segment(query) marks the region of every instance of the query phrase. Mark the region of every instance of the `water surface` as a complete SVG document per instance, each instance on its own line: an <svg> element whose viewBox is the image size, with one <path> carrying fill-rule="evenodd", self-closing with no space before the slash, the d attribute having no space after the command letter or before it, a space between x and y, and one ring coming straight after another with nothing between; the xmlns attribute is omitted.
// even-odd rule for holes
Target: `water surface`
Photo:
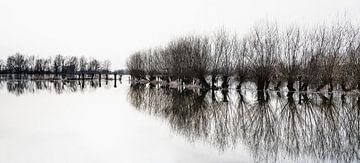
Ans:
<svg viewBox="0 0 360 163"><path fill-rule="evenodd" d="M194 89L188 90L164 88L140 85L130 85L125 79L121 84L118 80L115 85L113 81L106 82L90 81L81 82L77 81L14 81L0 81L0 97L1 101L0 116L0 162L37 162L190 162L343 162L355 162L359 161L360 133L360 99L357 95L345 94L339 92L331 94L308 93L264 92L258 92L250 89L221 91L203 91Z"/></svg>

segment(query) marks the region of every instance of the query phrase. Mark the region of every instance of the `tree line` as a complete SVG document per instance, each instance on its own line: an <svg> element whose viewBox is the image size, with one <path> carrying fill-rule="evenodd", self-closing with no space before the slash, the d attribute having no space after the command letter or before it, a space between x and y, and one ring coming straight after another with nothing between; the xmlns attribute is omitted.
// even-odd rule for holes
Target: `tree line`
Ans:
<svg viewBox="0 0 360 163"><path fill-rule="evenodd" d="M127 62L128 70L133 80L157 81L159 80L168 82L177 80L184 84L198 83L203 88L229 88L231 79L235 79L238 89L246 82L252 82L256 84L258 90L267 90L271 86L278 90L283 84L291 91L306 91L310 88L318 91L326 87L330 92L338 86L345 91L360 89L360 27L350 22L345 22L306 28L293 26L281 29L275 24L268 23L255 26L245 35L233 34L222 29L211 35L188 35L173 39L167 45L132 53ZM221 85L216 85L217 81L221 81Z"/></svg>
<svg viewBox="0 0 360 163"><path fill-rule="evenodd" d="M32 55L25 55L20 53L16 53L16 54L8 56L6 60L0 60L0 74L15 74L21 77L21 75L39 75L52 74L56 76L75 75L82 75L83 77L90 74L93 79L95 74L107 74L111 73L110 66L111 68L111 61L107 60L102 61L92 58L87 58L83 56L82 57L57 55L53 57L43 58Z"/></svg>

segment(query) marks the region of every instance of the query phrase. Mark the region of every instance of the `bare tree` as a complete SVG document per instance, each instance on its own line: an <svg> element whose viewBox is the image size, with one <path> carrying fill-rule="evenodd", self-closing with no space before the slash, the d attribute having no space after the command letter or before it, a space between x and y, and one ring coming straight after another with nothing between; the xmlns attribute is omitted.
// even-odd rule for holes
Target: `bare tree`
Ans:
<svg viewBox="0 0 360 163"><path fill-rule="evenodd" d="M339 78L341 87L343 91L348 91L357 87L359 90L360 88L360 36L360 27L355 26L352 24L348 23L347 25L346 23L345 42L345 51L345 55L343 58L343 63L340 67L341 71ZM350 84L350 87L347 87L346 83Z"/></svg>
<svg viewBox="0 0 360 163"><path fill-rule="evenodd" d="M45 63L44 59L40 58L39 58L35 60L35 73L38 74L43 74L45 71Z"/></svg>
<svg viewBox="0 0 360 163"><path fill-rule="evenodd" d="M35 67L35 56L31 55L31 56L26 57L26 64L28 65L27 68L26 72L29 74L30 74L34 73Z"/></svg>
<svg viewBox="0 0 360 163"><path fill-rule="evenodd" d="M17 74L24 73L27 68L26 59L25 60L25 55L19 53L15 53L17 54L8 57L7 61L7 65L8 71L9 73L13 73Z"/></svg>
<svg viewBox="0 0 360 163"><path fill-rule="evenodd" d="M238 84L237 89L241 89L241 85L249 79L250 68L249 65L248 56L247 58L248 52L249 44L247 39L245 38L241 41L239 41L234 44L234 48L235 62L235 69L234 71L236 76L235 78L238 82Z"/></svg>
<svg viewBox="0 0 360 163"><path fill-rule="evenodd" d="M204 36L194 36L192 39L192 47L193 69L192 71L195 72L194 77L198 78L203 88L210 88L210 85L207 83L206 78L207 73L209 72L211 60L211 41L208 37Z"/></svg>
<svg viewBox="0 0 360 163"><path fill-rule="evenodd" d="M282 34L282 39L281 44L282 42L281 50L279 67L280 77L281 75L280 80L284 80L287 81L287 87L289 91L295 91L294 84L298 79L300 71L300 65L302 53L302 37L301 39L302 34L299 28L297 27L292 27L288 29L287 29L283 35Z"/></svg>
<svg viewBox="0 0 360 163"><path fill-rule="evenodd" d="M110 72L111 61L110 60L106 60L102 63L103 71L106 75L106 80L108 80L108 75Z"/></svg>
<svg viewBox="0 0 360 163"><path fill-rule="evenodd" d="M158 75L157 65L156 65L153 51L155 50L149 49L142 52L142 56L144 63L144 69L146 73L147 76L148 74L148 80L150 81L154 81L156 79L156 75Z"/></svg>
<svg viewBox="0 0 360 163"><path fill-rule="evenodd" d="M91 73L91 79L94 79L94 74L96 73L100 73L101 66L99 61L95 59L90 59L88 70L89 73Z"/></svg>
<svg viewBox="0 0 360 163"><path fill-rule="evenodd" d="M62 74L64 63L65 65L65 58L61 55L59 54L55 56L53 63L53 71L55 74L56 75L60 74L61 72Z"/></svg>
<svg viewBox="0 0 360 163"><path fill-rule="evenodd" d="M276 25L272 25L266 24L265 26L261 26L255 27L249 37L249 44L250 44L248 52L248 61L250 62L252 79L256 82L258 90L263 90L268 89L270 82L271 78L274 74L275 70L274 65L278 63L279 51L279 38L278 29Z"/></svg>
<svg viewBox="0 0 360 163"><path fill-rule="evenodd" d="M65 63L63 69L63 71L64 73L73 75L76 74L79 68L79 64L78 59L76 56L72 56L70 57L69 57L65 59Z"/></svg>
<svg viewBox="0 0 360 163"><path fill-rule="evenodd" d="M223 73L227 73L229 69L228 65L227 64L229 63L230 43L228 34L223 28L215 33L213 38L212 41L212 69L210 70L211 74L212 87L215 88L215 84L217 80L217 76L219 75L223 75L223 84L222 86L227 87L227 80L228 74L221 74Z"/></svg>
<svg viewBox="0 0 360 163"><path fill-rule="evenodd" d="M2 72L3 74L6 68L5 62L1 59L0 60L0 75Z"/></svg>
<svg viewBox="0 0 360 163"><path fill-rule="evenodd" d="M144 60L143 60L141 52L137 52L130 56L130 57L127 62L127 66L129 73L133 78L137 79L141 79L145 78L146 73L145 71Z"/></svg>
<svg viewBox="0 0 360 163"><path fill-rule="evenodd" d="M318 91L324 87L324 86L329 85L329 91L333 90L334 85L333 85L336 80L339 73L339 67L341 64L343 57L342 53L343 49L344 37L344 28L341 26L333 26L329 29L325 26L318 28L317 37L317 44L318 46L316 50L316 55L320 55L321 59L320 60L320 84L316 91Z"/></svg>
<svg viewBox="0 0 360 163"><path fill-rule="evenodd" d="M43 67L44 73L51 73L52 69L52 58L50 57L46 58L45 57Z"/></svg>

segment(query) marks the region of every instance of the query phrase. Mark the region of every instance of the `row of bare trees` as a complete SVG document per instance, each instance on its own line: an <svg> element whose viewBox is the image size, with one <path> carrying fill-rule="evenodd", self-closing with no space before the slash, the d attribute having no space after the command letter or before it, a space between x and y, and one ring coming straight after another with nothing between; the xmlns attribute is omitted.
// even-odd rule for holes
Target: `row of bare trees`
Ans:
<svg viewBox="0 0 360 163"><path fill-rule="evenodd" d="M247 34L242 37L236 34L231 34L224 30L220 30L210 36L198 35L184 36L173 40L165 46L137 52L130 56L127 62L127 65L130 75L136 80L144 79L150 81L160 79L169 82L169 81L178 80L185 84L197 81L204 88L217 88L215 87L228 88L230 85L230 79L235 79L239 89L244 82L252 82L256 84L258 90L265 90L272 86L277 90L282 85L286 84L289 91L306 91L310 88L320 90L326 87L330 92L338 86L345 91L360 88L360 27L348 22L346 23L338 23L331 25L324 25L311 28L303 28L295 26L284 29L279 29L277 25L267 24L256 26ZM218 80L221 81L221 86L216 85Z"/></svg>
<svg viewBox="0 0 360 163"><path fill-rule="evenodd" d="M46 74L53 74L57 76L59 75L92 74L99 74L104 73L102 74L107 74L111 72L110 68L111 64L110 60L106 60L102 62L96 59L90 58L71 56L56 55L55 57L44 58L36 57L32 55L26 55L18 53L10 56L4 61L0 59L0 74L15 74L19 75L24 74L39 74L37 75Z"/></svg>

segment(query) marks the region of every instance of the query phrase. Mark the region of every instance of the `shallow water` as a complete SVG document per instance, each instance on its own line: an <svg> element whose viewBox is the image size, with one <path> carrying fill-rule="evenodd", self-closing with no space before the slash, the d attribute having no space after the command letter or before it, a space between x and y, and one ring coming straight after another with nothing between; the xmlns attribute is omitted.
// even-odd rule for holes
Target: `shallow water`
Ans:
<svg viewBox="0 0 360 163"><path fill-rule="evenodd" d="M83 82L73 81L69 82L49 81L0 81L0 162L14 163L27 162L39 163L44 162L168 162L327 162L359 162L360 150L360 97L353 95L344 95L340 93L328 94L288 94L284 92L257 92L253 90L206 91L170 89L146 86L130 86L123 76L123 83L117 82L115 87L113 81L105 82Z"/></svg>

